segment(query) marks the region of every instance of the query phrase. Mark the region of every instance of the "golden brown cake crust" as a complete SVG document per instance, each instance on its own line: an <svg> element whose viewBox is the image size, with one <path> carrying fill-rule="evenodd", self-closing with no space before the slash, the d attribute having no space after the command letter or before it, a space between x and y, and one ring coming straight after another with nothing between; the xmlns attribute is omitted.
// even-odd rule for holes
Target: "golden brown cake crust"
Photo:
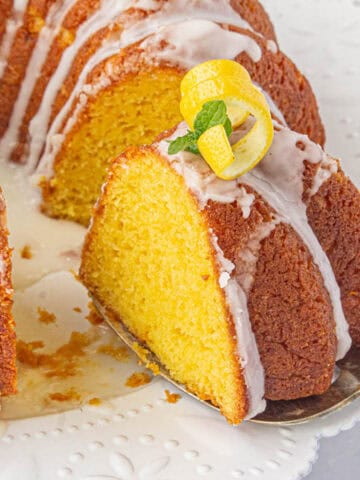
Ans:
<svg viewBox="0 0 360 480"><path fill-rule="evenodd" d="M61 59L62 54L67 46L67 42L74 38L77 30L83 22L93 14L100 4L100 0L77 0L62 22L62 28L53 42L32 93L20 127L18 143L11 155L12 160L19 162L26 157L29 138L29 123L38 110L45 90ZM0 137L4 134L18 93L33 49L37 40L38 32L33 32L31 19L27 12L24 25L18 32L15 45L11 52L9 59L9 65L0 86L0 98L4 105L0 113ZM63 85L52 107L50 124L69 97L86 62L100 46L104 38L111 35L114 30L121 30L121 25L124 18L120 14L118 20L99 30L94 32L79 50L73 62ZM258 0L232 0L231 5L253 28L266 38L276 41L274 30L270 19ZM29 7L34 9L44 19L50 6L59 0L31 0ZM0 0L0 11L11 13L11 0ZM144 18L148 15L145 11L130 9L131 14L139 19ZM0 38L5 26L5 17L0 26ZM63 36L65 30L67 37ZM126 11L123 16L128 16Z"/></svg>
<svg viewBox="0 0 360 480"><path fill-rule="evenodd" d="M0 0L0 13L1 11L0 20L0 42L2 41L6 28L6 23L11 14L12 10L13 0Z"/></svg>
<svg viewBox="0 0 360 480"><path fill-rule="evenodd" d="M87 123L89 118L89 112L93 99L90 99L85 108L80 113L74 126L68 133L57 155L54 160L53 168L54 174L50 179L44 178L39 185L42 191L42 202L40 207L42 212L54 218L59 218L52 210L52 199L57 193L58 186L53 184L52 179L56 177L57 168L61 169L63 157L67 155L67 148L78 131L81 129L82 125ZM129 50L125 49L122 53L114 57L113 61L113 67L117 68L119 72L116 82L120 83L124 81L130 82L139 72L152 74L154 71L154 66L139 59L139 49L132 46ZM95 68L91 74L92 81L96 81L102 74L103 68L106 62L104 62ZM162 71L167 71L170 75L174 74L181 74L182 72L178 67L172 66L163 66ZM76 102L74 102L73 108L63 122L63 129L67 121L71 116L74 108L76 108ZM107 90L111 91L113 84L103 89L103 92ZM100 185L104 179L102 178L99 185L99 194L100 192ZM104 169L104 175L106 178L106 169ZM85 227L88 224L84 222ZM113 159L109 158L109 162Z"/></svg>
<svg viewBox="0 0 360 480"><path fill-rule="evenodd" d="M261 4L258 0L231 0L230 3L234 10L238 11L242 18L248 22L254 30L262 35L267 39L277 42L276 36L273 25L267 13Z"/></svg>
<svg viewBox="0 0 360 480"><path fill-rule="evenodd" d="M308 219L322 247L328 256L341 291L343 309L350 328L350 333L355 344L360 347L360 192L344 174L340 168L337 173L331 176L329 180L324 183L316 194L310 200L307 210Z"/></svg>
<svg viewBox="0 0 360 480"><path fill-rule="evenodd" d="M253 62L245 52L236 57L236 61L243 64L250 74L253 81L257 83L266 91L279 107L288 123L290 128L301 133L307 133L316 142L322 144L325 140L324 129L319 114L315 97L309 84L296 67L280 50L275 53L268 50L265 39L247 30L223 25L223 28L227 28L252 37L258 43L262 50L262 59L258 62ZM114 84L121 83L130 72L135 75L141 71L151 70L152 62L143 57L144 51L140 46L142 40L125 48L117 55L105 60L96 66L87 76L87 83L94 84L101 76L108 62L112 65L113 74L111 84L104 89L110 89ZM69 75L63 89L58 95L53 107L52 118L57 114L66 100L74 85L81 66L81 58L79 62L75 62L75 71ZM184 73L187 71L169 62L161 61L160 64ZM77 104L75 99L72 106L62 124L63 129L67 121L72 116ZM86 110L80 113L77 124L79 124L87 118ZM94 43L91 48L97 47ZM92 101L90 96L88 104Z"/></svg>
<svg viewBox="0 0 360 480"><path fill-rule="evenodd" d="M7 240L8 232L6 226L6 209L0 188L0 258L2 266L2 271L0 271L0 395L8 395L16 392L16 364L15 360L16 352L15 339L14 322L11 311L12 307L11 257L11 250L9 249Z"/></svg>
<svg viewBox="0 0 360 480"><path fill-rule="evenodd" d="M42 23L51 6L57 0L30 0L29 4L25 13L23 25L17 31L13 45L11 48L9 57L10 61L6 67L0 82L0 100L1 104L0 115L0 137L4 134L7 128L11 113L22 83L31 54L36 44Z"/></svg>
<svg viewBox="0 0 360 480"><path fill-rule="evenodd" d="M316 101L312 91L308 83L302 83L305 81L292 62L279 51L275 53L268 50L265 39L246 30L230 27L222 26L250 36L256 40L263 51L262 60L256 63L251 60L245 52L235 59L245 64L253 80L268 92L275 102L283 102L283 114L292 129L300 131L306 125L306 129L316 137L316 142L324 142L324 132L318 112ZM87 84L98 84L105 69L112 71L111 83L101 91L111 90L116 85L120 85L133 76L145 72L151 72L154 67L151 58L151 52L144 52L140 41L123 49L120 53L98 64L88 75L86 80ZM54 160L54 176L48 180L44 180L41 185L43 197L42 209L44 213L55 217L59 214L52 211L51 198L56 194L53 179L56 179L57 168L61 168L63 155L67 154L67 145L71 143L73 137L82 126L88 122L88 113L92 104L96 99L96 95L89 98L86 106L77 115L77 120L73 128L67 132L65 140L62 145ZM169 62L161 61L159 67L180 73L185 73L184 69ZM72 116L77 106L77 99L74 99L72 106L63 121L59 132L61 133L67 122ZM305 104L307 107L300 118L292 114L303 108ZM59 101L59 96L54 105L55 110L65 100L65 96ZM288 81L281 85L279 79L287 75ZM278 81L272 81L273 77ZM291 101L286 100L291 97Z"/></svg>
<svg viewBox="0 0 360 480"><path fill-rule="evenodd" d="M255 335L260 355L265 371L265 397L272 400L297 398L325 392L330 385L335 362L337 340L331 302L319 272L312 260L311 255L301 240L289 225L279 224L261 243L252 286L248 296L248 305L251 324ZM250 217L245 220L241 209L236 203L223 204L210 201L205 210L209 224L217 236L219 245L225 256L235 264L237 275L242 267L238 255L247 245L251 235L259 225L271 220L272 210L265 201L256 194L256 199L252 205ZM250 187L246 187L248 192L255 193Z"/></svg>
<svg viewBox="0 0 360 480"><path fill-rule="evenodd" d="M27 148L29 140L29 132L28 130L30 122L39 109L46 88L57 68L63 53L75 38L77 29L90 17L99 5L99 0L78 0L68 13L63 22L59 33L53 41L32 93L19 129L18 143L10 156L13 161L20 162L27 153ZM87 48L88 55L79 55L82 61L76 63L77 77L81 71L81 65L87 60L93 49ZM103 37L100 31L96 39L98 40L95 44L98 48ZM55 114L59 111L60 103L57 109L53 111L51 119L53 119ZM68 75L62 88L66 91L66 85L69 80ZM85 45L89 48L89 42Z"/></svg>
<svg viewBox="0 0 360 480"><path fill-rule="evenodd" d="M275 53L268 48L267 41L263 38L251 32L246 33L258 43L262 50L262 56L260 62L255 62L244 52L237 56L235 60L242 64L248 70L253 81L260 85L262 89L269 94L271 98L282 113L290 129L300 133L307 134L311 140L323 146L325 142L325 131L320 116L315 96L309 83L306 78L302 75L293 62L283 53L279 50ZM231 26L231 30L240 31L242 30Z"/></svg>

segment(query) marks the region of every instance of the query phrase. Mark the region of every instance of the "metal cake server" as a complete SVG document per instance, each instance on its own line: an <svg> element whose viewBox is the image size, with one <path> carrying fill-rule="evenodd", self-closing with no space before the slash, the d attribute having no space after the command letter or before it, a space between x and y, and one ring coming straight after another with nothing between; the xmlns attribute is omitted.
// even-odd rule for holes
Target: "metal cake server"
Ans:
<svg viewBox="0 0 360 480"><path fill-rule="evenodd" d="M249 421L258 423L280 425L291 425L304 423L323 416L340 409L360 396L360 348L353 348L349 352L344 359L337 363L336 377L328 391L321 395L300 399L288 401L267 401L267 407L265 411ZM138 344L138 341L120 321L107 314L106 310L93 298L94 304L102 317L111 327L126 345L138 355L138 352L134 348L134 344ZM160 375L179 389L211 408L219 410L209 402L201 400L192 393L187 391L185 386L176 382L171 378L169 373L150 350L141 345L148 361L158 366Z"/></svg>

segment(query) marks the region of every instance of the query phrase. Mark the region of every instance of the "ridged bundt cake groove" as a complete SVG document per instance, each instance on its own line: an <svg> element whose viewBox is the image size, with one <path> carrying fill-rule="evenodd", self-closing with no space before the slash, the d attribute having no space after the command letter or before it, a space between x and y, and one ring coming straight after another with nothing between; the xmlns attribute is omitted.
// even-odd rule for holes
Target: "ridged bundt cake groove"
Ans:
<svg viewBox="0 0 360 480"><path fill-rule="evenodd" d="M198 204L198 214L205 219L205 230L211 234L216 254L213 259L220 265L218 281L230 310L238 343L238 353L244 376L248 399L258 390L251 385L248 369L253 363L254 346L245 357L244 328L256 341L256 349L264 369L263 386L265 398L273 400L294 399L324 393L331 384L336 359L343 358L351 344L347 323L343 315L340 291L330 264L309 224L306 214L307 205L339 170L338 163L307 138L275 123L275 139L270 151L255 169L234 181L222 181L214 175L201 157L184 152L172 156L168 154L168 140L186 133L186 124L161 135L153 147L132 148L113 162L102 194L94 211L92 223L84 246L81 273L81 279L90 292L103 307L112 309L130 329L137 325L137 319L129 325L129 315L139 318L128 305L130 297L125 292L135 293L138 274L134 272L124 280L122 268L117 259L144 255L144 261L152 263L160 241L147 242L140 233L142 227L131 226L132 241L124 235L125 249L115 239L126 230L128 214L131 218L139 210L145 210L147 224L165 237L171 234L163 215L157 211L157 203L148 205L149 196L141 191L142 185L147 183L157 162L165 168L171 167L186 183L189 197L195 198ZM142 158L145 151L157 159L151 168L137 171L139 187L128 187L130 191L140 191L136 200L123 211L127 188L127 176L131 174L135 157ZM165 196L163 182L152 182L154 198L166 198L166 204L172 212L172 184L169 179ZM109 283L97 267L106 258L106 263L114 278L120 279L116 286L116 299L121 298L120 303L112 298ZM176 283L182 293L181 305L197 301L191 297L192 284L179 279ZM169 270L175 275L179 266L171 263L158 265L155 283ZM144 305L154 305L161 294L163 282L159 280L154 298L149 292L143 296ZM187 230L186 224L179 219L177 224L183 236ZM156 323L156 318L146 318L150 330ZM156 334L151 349L157 357ZM183 321L185 326L189 318L184 312ZM248 318L252 326L247 327L244 318ZM147 337L139 336L140 340L147 343ZM170 247L160 248L161 252L166 252ZM117 232L111 238L109 231ZM186 377L180 381L187 385Z"/></svg>
<svg viewBox="0 0 360 480"><path fill-rule="evenodd" d="M61 163L69 144L76 135L78 142L96 152L98 143L103 142L109 158L117 155L126 144L115 145L103 135L92 142L86 136L86 123L91 129L91 119L97 111L89 112L106 90L126 88L123 72L132 71L134 75L155 66L161 69L178 69L182 74L197 62L221 55L244 62L255 80L279 106L286 120L292 128L308 133L321 144L324 140L324 132L311 88L295 67L278 49L272 24L260 3L254 0L169 1L161 0L154 2L138 1L124 2L77 0L43 2L32 0L27 8L7 17L7 22L16 17L19 24L13 45L4 61L5 68L0 83L0 99L5 102L0 119L0 154L17 162L26 163L30 170L39 166L37 173L48 177L42 181L44 197L43 211L55 217L68 218L87 225L93 203L100 191L100 186L106 175L108 160L103 161L102 172L85 179L71 190L66 200L66 189L57 197L64 183L57 175L72 176L70 162ZM173 112L173 120L166 125L156 120L160 114L157 99L149 93L148 101L154 104L154 118L148 118L144 115L136 120L145 132L148 124L153 124L154 136L140 135L136 143L150 143L156 134L180 121L175 92L168 107L169 113ZM79 163L77 152L68 151L75 171ZM217 42L216 26L223 31L223 40ZM197 43L197 57L189 58L189 52ZM21 49L22 63L17 72L16 59ZM80 203L88 195L87 205L80 209ZM177 53L179 40L182 44L183 52ZM13 57L16 75L11 77ZM85 130L83 138L79 133L83 125ZM285 100L289 96L293 97L290 103ZM24 41L25 32L30 34ZM86 193L92 187L92 194Z"/></svg>

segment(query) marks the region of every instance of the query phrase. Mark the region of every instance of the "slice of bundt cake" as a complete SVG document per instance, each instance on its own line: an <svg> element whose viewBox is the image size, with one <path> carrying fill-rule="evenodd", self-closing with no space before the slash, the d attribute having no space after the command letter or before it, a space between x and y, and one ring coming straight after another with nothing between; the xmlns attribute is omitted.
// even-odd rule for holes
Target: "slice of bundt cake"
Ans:
<svg viewBox="0 0 360 480"><path fill-rule="evenodd" d="M187 152L168 155L168 141L186 133L186 124L181 124L176 131L151 147L130 148L114 161L94 214L92 223L85 242L80 275L94 299L152 351L175 379L197 395L217 405L231 423L237 423L246 416L251 416L263 408L262 395L269 399L291 399L323 393L330 386L336 358L344 356L350 345L347 325L342 312L339 288L330 264L307 220L305 203L319 193L327 178L337 167L336 161L325 155L320 148L303 136L278 126L271 150L255 169L236 180L224 181L215 176L201 157ZM307 174L306 162L313 167L313 176Z"/></svg>
<svg viewBox="0 0 360 480"><path fill-rule="evenodd" d="M11 278L11 251L8 245L8 233L6 223L6 209L4 200L0 188L0 396L15 393L16 389L16 372L15 351L16 353L14 322L11 311L12 309L12 296L13 292Z"/></svg>
<svg viewBox="0 0 360 480"><path fill-rule="evenodd" d="M236 283L228 280L231 264L224 259L205 220L198 210L197 200L188 191L183 179L153 149L130 150L113 165L111 178L98 205L97 213L84 250L81 278L98 301L125 324L138 339L152 350L173 377L201 398L219 406L223 414L233 423L239 423L250 410L255 414L263 409L263 374L251 329L244 326L248 320L242 310L241 293ZM249 365L247 381L239 363L240 354ZM255 382L253 399L248 398L246 391L247 382ZM235 317L244 337L237 348ZM230 306L225 295L224 287L234 300ZM95 266L101 264L101 273Z"/></svg>
<svg viewBox="0 0 360 480"><path fill-rule="evenodd" d="M0 75L0 101L3 106L0 115L0 157L28 163L30 169L38 167L37 174L42 175L43 209L50 216L67 218L87 224L110 160L129 145L151 143L158 133L180 122L178 87L186 70L201 61L219 57L235 58L247 68L255 81L265 90L273 102L274 114L295 130L306 133L319 143L324 143L324 133L314 96L308 83L291 62L278 49L272 25L261 5L256 0L207 0L135 1L126 2L79 0L40 2L33 0L27 6L14 4L12 13L7 10L7 27L3 35L2 64L3 71Z"/></svg>

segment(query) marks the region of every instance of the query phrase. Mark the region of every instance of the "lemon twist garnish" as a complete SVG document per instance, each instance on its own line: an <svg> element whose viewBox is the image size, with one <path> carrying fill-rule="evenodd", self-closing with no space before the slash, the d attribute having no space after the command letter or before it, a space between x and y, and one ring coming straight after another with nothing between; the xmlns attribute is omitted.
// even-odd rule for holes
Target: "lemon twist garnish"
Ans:
<svg viewBox="0 0 360 480"><path fill-rule="evenodd" d="M189 148L190 140L196 140L198 150L218 177L228 180L233 179L245 173L254 167L265 155L272 143L274 131L269 107L263 94L252 84L251 79L246 69L236 62L229 60L212 60L198 65L189 71L182 80L180 109L183 116L192 131L188 133L189 145L183 142L189 151L196 151L194 147ZM213 101L218 106L224 101L227 115L225 119L222 115L219 121L212 118L207 129L199 130L199 115L211 107ZM228 137L232 130L226 122L230 121L233 128L239 127L251 114L254 118L254 123L247 133L231 146Z"/></svg>

